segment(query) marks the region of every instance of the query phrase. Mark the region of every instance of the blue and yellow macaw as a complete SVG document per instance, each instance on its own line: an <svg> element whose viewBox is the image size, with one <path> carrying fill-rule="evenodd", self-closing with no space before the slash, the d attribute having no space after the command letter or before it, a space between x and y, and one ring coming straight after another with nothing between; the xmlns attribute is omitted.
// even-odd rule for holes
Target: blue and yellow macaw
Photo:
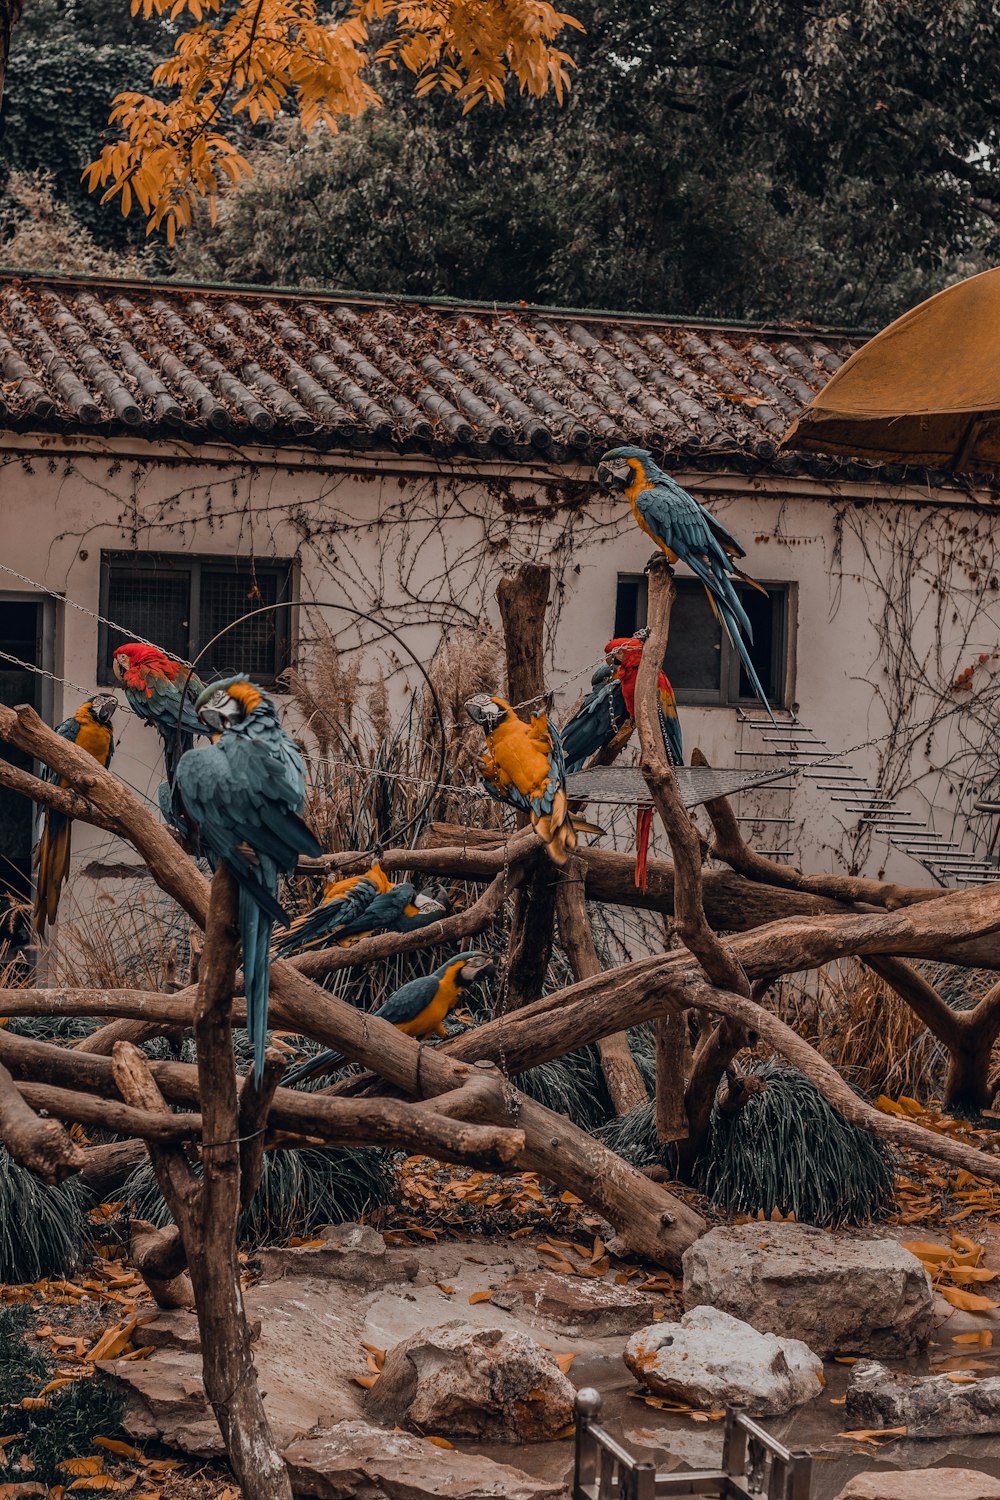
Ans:
<svg viewBox="0 0 1000 1500"><path fill-rule="evenodd" d="M591 691L586 695L579 707L560 732L568 774L578 772L590 758L611 743L626 726L631 730L631 720L626 708L618 675L610 663L603 663L593 674Z"/></svg>
<svg viewBox="0 0 1000 1500"><path fill-rule="evenodd" d="M607 489L623 492L637 523L671 562L684 561L703 585L716 615L738 653L759 700L774 723L774 717L752 662L747 645L753 638L752 627L733 585L733 577L765 592L758 583L735 566L735 560L744 557L746 552L722 523L656 464L650 452L634 446L622 446L606 451L597 468L598 481Z"/></svg>
<svg viewBox="0 0 1000 1500"><path fill-rule="evenodd" d="M204 689L195 703L203 733L219 735L213 744L189 750L178 763L175 784L186 814L197 826L210 863L224 862L238 883L240 928L249 1031L254 1050L254 1075L260 1079L266 1045L271 933L275 920L288 927L291 921L277 900L278 876L293 873L300 855L318 856L324 851L302 818L305 795L305 772L300 754L281 726L273 703L242 674Z"/></svg>
<svg viewBox="0 0 1000 1500"><path fill-rule="evenodd" d="M328 882L318 906L295 918L288 932L280 934L273 946L275 955L285 958L312 949L355 942L377 931L409 932L426 926L447 914L448 906L442 901L417 892L410 882L392 883L377 862L365 874Z"/></svg>
<svg viewBox="0 0 1000 1500"><path fill-rule="evenodd" d="M192 672L188 681L188 667L154 647L135 642L115 649L112 660L113 674L122 684L129 707L148 725L156 729L162 746L168 786L173 787L180 756L192 748L195 736L204 736L209 732L199 721L196 709L197 700L204 690L204 682Z"/></svg>
<svg viewBox="0 0 1000 1500"><path fill-rule="evenodd" d="M529 724L522 721L504 699L479 693L463 705L470 718L483 729L487 748L479 763L485 787L493 797L529 815L532 824L555 864L562 865L577 845L577 833L569 813L565 782L566 770L559 733L544 714L533 715Z"/></svg>
<svg viewBox="0 0 1000 1500"><path fill-rule="evenodd" d="M494 971L493 960L487 955L469 952L447 960L428 975L408 981L395 991L374 1014L390 1022L406 1035L422 1039L432 1034L442 1037L446 1035L444 1020L471 985ZM293 1068L282 1078L283 1085L291 1085L322 1071L328 1071L342 1060L342 1054L328 1049Z"/></svg>
<svg viewBox="0 0 1000 1500"><path fill-rule="evenodd" d="M39 808L36 841L33 851L33 864L36 870L33 923L40 940L44 937L45 926L55 923L61 891L69 873L72 819L53 808ZM55 732L61 737L83 749L105 768L111 762L115 744L111 725L119 700L112 694L97 694L78 708L75 714L60 723ZM64 788L69 784L50 768L44 767L41 774L43 779Z"/></svg>

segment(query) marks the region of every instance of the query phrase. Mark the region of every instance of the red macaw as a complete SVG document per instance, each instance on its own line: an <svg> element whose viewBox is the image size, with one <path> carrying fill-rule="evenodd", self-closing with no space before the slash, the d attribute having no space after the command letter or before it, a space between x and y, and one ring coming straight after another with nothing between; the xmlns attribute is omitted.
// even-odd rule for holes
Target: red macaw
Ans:
<svg viewBox="0 0 1000 1500"><path fill-rule="evenodd" d="M643 637L612 640L605 648L609 659L617 663L617 674L621 685L623 698L630 718L635 719L635 688L644 645ZM661 671L658 678L659 720L665 746L674 766L683 765L683 746L674 691L665 673ZM648 850L654 810L649 806L640 808L637 815L635 883L644 892L647 884Z"/></svg>
<svg viewBox="0 0 1000 1500"><path fill-rule="evenodd" d="M195 708L196 701L204 689L202 680L185 665L152 646L136 643L119 646L113 654L112 666L115 677L122 683L129 706L146 723L156 729L161 741L168 785L172 790L178 762L182 754L191 749L196 735L206 736L208 732L199 721Z"/></svg>
<svg viewBox="0 0 1000 1500"><path fill-rule="evenodd" d="M36 874L33 922L39 937L43 939L46 925L55 923L62 886L69 874L72 819L53 808L39 812L38 838L32 853ZM101 766L108 767L115 749L111 723L119 702L113 694L98 694L79 707L75 714L60 723L54 732L88 752ZM69 784L50 768L43 768L42 779L64 787Z"/></svg>

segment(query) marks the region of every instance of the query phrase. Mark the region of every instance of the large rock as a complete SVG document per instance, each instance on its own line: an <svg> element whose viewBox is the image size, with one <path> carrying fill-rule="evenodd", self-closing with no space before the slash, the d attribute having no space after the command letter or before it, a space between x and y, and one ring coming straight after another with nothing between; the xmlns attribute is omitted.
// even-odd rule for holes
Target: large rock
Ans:
<svg viewBox="0 0 1000 1500"><path fill-rule="evenodd" d="M703 1408L740 1407L757 1416L781 1415L819 1395L823 1387L822 1363L803 1342L758 1332L748 1324L712 1307L698 1307L684 1315L679 1323L657 1322L633 1335L624 1351L625 1362L636 1377L653 1391Z"/></svg>
<svg viewBox="0 0 1000 1500"><path fill-rule="evenodd" d="M422 1432L500 1442L549 1441L573 1421L574 1388L551 1356L523 1332L478 1327L458 1320L433 1328L427 1328L398 1344L387 1355L380 1378L370 1394L365 1413L385 1422L412 1425Z"/></svg>
<svg viewBox="0 0 1000 1500"><path fill-rule="evenodd" d="M819 1355L862 1354L883 1357L904 1357L926 1345L932 1326L933 1294L929 1278L920 1261L894 1241L845 1237L797 1224L756 1222L741 1226L712 1229L683 1254L685 1308L709 1304L745 1320L759 1330L802 1340Z"/></svg>
<svg viewBox="0 0 1000 1500"><path fill-rule="evenodd" d="M1000 1432L1000 1376L958 1383L947 1374L920 1376L895 1375L879 1362L865 1362L854 1367L846 1398L845 1414L849 1428L905 1427L909 1438L935 1438Z"/></svg>
<svg viewBox="0 0 1000 1500"><path fill-rule="evenodd" d="M350 1421L294 1442L284 1453L295 1493L327 1500L439 1500L565 1500L567 1493L563 1486L536 1479L518 1470L483 1457L440 1449L406 1433L385 1431L361 1421Z"/></svg>
<svg viewBox="0 0 1000 1500"><path fill-rule="evenodd" d="M520 1273L505 1280L492 1294L493 1305L514 1313L520 1318L540 1321L572 1337L585 1333L598 1337L628 1335L650 1320L660 1300L626 1286L617 1286L598 1279L571 1278L546 1271Z"/></svg>
<svg viewBox="0 0 1000 1500"><path fill-rule="evenodd" d="M854 1476L838 1494L834 1500L1000 1500L1000 1480L971 1469L943 1468L910 1470L894 1473L867 1471Z"/></svg>
<svg viewBox="0 0 1000 1500"><path fill-rule="evenodd" d="M262 1249L257 1256L264 1281L271 1282L287 1276L342 1280L355 1284L365 1290L414 1279L419 1269L419 1259L410 1252L390 1249L380 1234L369 1226L351 1223L326 1226L322 1232L323 1245Z"/></svg>

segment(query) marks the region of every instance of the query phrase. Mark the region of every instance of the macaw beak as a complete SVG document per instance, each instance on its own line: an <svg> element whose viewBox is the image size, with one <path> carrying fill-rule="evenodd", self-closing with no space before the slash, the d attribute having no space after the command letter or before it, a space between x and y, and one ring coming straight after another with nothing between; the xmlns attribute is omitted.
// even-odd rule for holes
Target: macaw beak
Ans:
<svg viewBox="0 0 1000 1500"><path fill-rule="evenodd" d="M98 722L105 726L110 726L118 706L118 699L110 695L102 695L92 701L92 711Z"/></svg>
<svg viewBox="0 0 1000 1500"><path fill-rule="evenodd" d="M609 491L625 488L631 476L630 466L624 461L616 461L609 463L600 463L597 470L597 479L602 488Z"/></svg>
<svg viewBox="0 0 1000 1500"><path fill-rule="evenodd" d="M470 984L478 980L495 975L496 967L494 960L488 955L471 955L464 964L461 971L461 979L463 984Z"/></svg>
<svg viewBox="0 0 1000 1500"><path fill-rule="evenodd" d="M433 896L423 893L416 893L413 899L414 906L423 914L434 913L446 914L448 910L447 903Z"/></svg>
<svg viewBox="0 0 1000 1500"><path fill-rule="evenodd" d="M485 694L479 694L464 703L464 709L472 721L488 732L498 724L502 716L501 712L489 696Z"/></svg>
<svg viewBox="0 0 1000 1500"><path fill-rule="evenodd" d="M227 726L227 718L220 710L206 707L199 711L198 717L206 727L218 733L224 731Z"/></svg>

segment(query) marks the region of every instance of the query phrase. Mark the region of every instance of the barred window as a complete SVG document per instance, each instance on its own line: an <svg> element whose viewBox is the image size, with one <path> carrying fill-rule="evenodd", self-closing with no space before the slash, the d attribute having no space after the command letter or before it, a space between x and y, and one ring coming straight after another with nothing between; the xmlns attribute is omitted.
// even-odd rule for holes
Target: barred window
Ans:
<svg viewBox="0 0 1000 1500"><path fill-rule="evenodd" d="M290 663L292 564L287 561L193 557L184 554L103 552L101 572L101 613L116 626L100 626L98 681L113 684L112 655L119 645L137 638L148 640L181 659L193 661L214 637L231 625L197 665L204 680L244 672L261 685L270 685ZM250 618L242 618L267 606L279 606Z"/></svg>
<svg viewBox="0 0 1000 1500"><path fill-rule="evenodd" d="M672 610L664 668L680 703L713 705L748 706L757 701L745 669L715 616L702 584L696 579L675 578L676 595ZM790 687L789 647L793 585L786 583L762 583L765 592L737 583L736 590L754 631L749 654L771 706L786 706ZM615 625L615 636L629 635L646 624L648 587L645 575L619 575Z"/></svg>

